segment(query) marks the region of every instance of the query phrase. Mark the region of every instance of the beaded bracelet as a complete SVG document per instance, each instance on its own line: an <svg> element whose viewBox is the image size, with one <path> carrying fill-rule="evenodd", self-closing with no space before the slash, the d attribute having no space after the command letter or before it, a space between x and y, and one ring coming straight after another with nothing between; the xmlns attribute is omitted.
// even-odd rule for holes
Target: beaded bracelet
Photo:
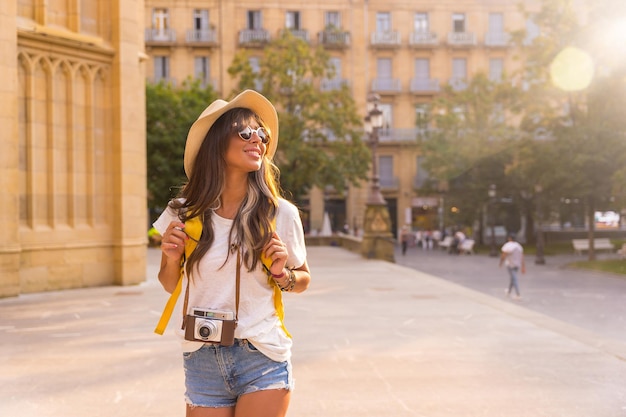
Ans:
<svg viewBox="0 0 626 417"><path fill-rule="evenodd" d="M284 287L279 285L281 291L285 292L289 292L293 290L295 286L296 282L295 274L292 269L286 268L288 275L289 275L288 280Z"/></svg>

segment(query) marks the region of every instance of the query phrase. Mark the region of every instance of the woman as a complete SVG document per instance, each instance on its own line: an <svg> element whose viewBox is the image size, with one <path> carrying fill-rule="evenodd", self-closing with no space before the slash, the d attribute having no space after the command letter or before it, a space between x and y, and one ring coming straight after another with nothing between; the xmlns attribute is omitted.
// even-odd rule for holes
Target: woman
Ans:
<svg viewBox="0 0 626 417"><path fill-rule="evenodd" d="M275 108L264 96L252 90L246 90L229 102L217 100L207 107L190 129L185 147L184 164L188 181L178 198L172 201L154 225L162 235L162 257L159 279L165 290L172 293L177 286L183 261L184 269L179 305L183 305L183 326L197 326L177 331L182 339L188 417L231 416L285 416L293 384L290 358L292 342L282 320L281 291L301 292L307 289L310 279L302 226L297 207L278 196L278 171L272 161L278 142L278 120ZM236 320L233 342L220 340L228 338L226 321L217 339L204 339L197 325L204 320L195 315L208 311ZM194 237L190 232L192 221L200 219L201 233ZM185 245L198 240L194 251L185 255Z"/></svg>

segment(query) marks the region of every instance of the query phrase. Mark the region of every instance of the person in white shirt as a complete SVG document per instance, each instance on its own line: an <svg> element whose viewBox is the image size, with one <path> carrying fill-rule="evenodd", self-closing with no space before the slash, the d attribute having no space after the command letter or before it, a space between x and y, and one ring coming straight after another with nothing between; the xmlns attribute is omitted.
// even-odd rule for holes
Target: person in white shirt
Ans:
<svg viewBox="0 0 626 417"><path fill-rule="evenodd" d="M507 242L501 247L500 267L504 264L506 267L510 277L509 287L504 291L509 297L511 292L514 288L516 293L515 298L520 300L521 298L518 281L518 271L524 274L525 272L524 250L521 244L515 241L515 236L509 235L507 238Z"/></svg>
<svg viewBox="0 0 626 417"><path fill-rule="evenodd" d="M293 383L291 364L292 340L284 325L281 291L299 293L307 289L311 278L307 262L303 228L297 207L279 196L278 170L272 161L278 143L278 117L274 107L263 95L247 89L230 101L216 100L205 109L189 130L185 147L184 166L188 181L153 226L162 234L162 259L158 277L165 290L172 293L181 288L176 308L183 307L174 317L184 317L177 333L181 340L185 375L187 417L245 416L282 417L286 415ZM192 327L188 318L207 311L222 318L235 318L236 324L216 330L216 341L209 325L215 321L196 318ZM190 240L197 243L193 251L186 253ZM201 229L196 236L191 231Z"/></svg>

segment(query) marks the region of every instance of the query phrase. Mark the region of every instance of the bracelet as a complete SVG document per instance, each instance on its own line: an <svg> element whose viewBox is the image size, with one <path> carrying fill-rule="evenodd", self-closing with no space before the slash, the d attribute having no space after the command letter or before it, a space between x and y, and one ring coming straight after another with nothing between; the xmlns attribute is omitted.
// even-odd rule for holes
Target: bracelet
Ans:
<svg viewBox="0 0 626 417"><path fill-rule="evenodd" d="M287 271L289 276L287 281L285 285L283 286L278 285L282 292L289 292L293 290L295 286L296 282L296 279L294 271L288 268L286 268Z"/></svg>

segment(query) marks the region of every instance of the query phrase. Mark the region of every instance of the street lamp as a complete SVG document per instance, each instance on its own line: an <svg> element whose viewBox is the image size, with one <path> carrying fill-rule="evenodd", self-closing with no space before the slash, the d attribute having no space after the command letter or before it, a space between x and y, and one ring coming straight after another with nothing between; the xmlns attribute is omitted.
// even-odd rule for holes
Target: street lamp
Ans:
<svg viewBox="0 0 626 417"><path fill-rule="evenodd" d="M544 239L542 227L542 213L540 204L541 200L542 186L538 183L535 187L536 200L537 210L537 224L536 228L537 232L536 243L536 251L535 264L542 265L546 263L544 256Z"/></svg>
<svg viewBox="0 0 626 417"><path fill-rule="evenodd" d="M377 149L379 141L379 130L383 125L383 112L378 107L379 96L377 94L368 95L368 113L364 120L364 129L369 138L369 143L371 148L372 160L372 170L371 187L367 203L370 204L377 204L386 205L386 203L380 189L379 177L377 167Z"/></svg>
<svg viewBox="0 0 626 417"><path fill-rule="evenodd" d="M488 208L489 214L488 212L488 217L490 221L490 232L491 236L489 256L494 257L499 256L496 248L495 237L495 219L493 207L494 205L496 194L496 185L492 183L489 187L488 194L489 199Z"/></svg>
<svg viewBox="0 0 626 417"><path fill-rule="evenodd" d="M364 119L364 129L367 135L372 155L372 171L371 184L366 203L366 210L363 224L364 228L363 239L361 245L361 251L363 256L370 258L382 259L395 262L393 236L391 232L391 221L386 202L381 192L377 167L377 150L379 139L379 131L383 125L383 113L378 107L380 97L376 94L370 94L367 98L367 108L368 112Z"/></svg>

